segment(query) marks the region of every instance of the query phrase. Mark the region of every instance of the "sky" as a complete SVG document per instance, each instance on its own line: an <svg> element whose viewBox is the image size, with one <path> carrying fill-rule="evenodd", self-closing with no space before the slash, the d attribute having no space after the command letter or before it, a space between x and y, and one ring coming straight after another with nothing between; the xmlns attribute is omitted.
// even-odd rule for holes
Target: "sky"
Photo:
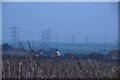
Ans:
<svg viewBox="0 0 120 80"><path fill-rule="evenodd" d="M41 32L46 29L48 28L52 30L53 34L52 37L51 35L53 41L55 41L55 34L57 34L58 40L58 42L72 42L72 36L75 35L75 42L78 43L86 43L86 37L88 34L89 38L89 42L94 43L102 43L106 41L106 42L111 43L115 43L115 39L116 41L118 38L118 7L117 3L109 2L90 2L86 3L82 2L55 2L18 2L3 2L2 7L2 22L3 40L11 40L11 27L15 26L18 27L19 36L20 40L26 40L24 41L31 40L40 41L41 39ZM106 39L105 37L106 35Z"/></svg>

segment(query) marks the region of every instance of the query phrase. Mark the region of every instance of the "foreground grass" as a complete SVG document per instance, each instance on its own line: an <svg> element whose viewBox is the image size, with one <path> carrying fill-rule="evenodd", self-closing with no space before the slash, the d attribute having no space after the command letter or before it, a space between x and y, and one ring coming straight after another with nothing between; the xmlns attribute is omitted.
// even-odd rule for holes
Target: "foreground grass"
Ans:
<svg viewBox="0 0 120 80"><path fill-rule="evenodd" d="M98 60L93 59L77 60L68 61L66 60L49 60L33 59L30 56L23 59L13 59L12 57L10 58L3 58L2 76L4 78L117 78L118 76L117 71L118 73L118 67L116 61L112 61Z"/></svg>

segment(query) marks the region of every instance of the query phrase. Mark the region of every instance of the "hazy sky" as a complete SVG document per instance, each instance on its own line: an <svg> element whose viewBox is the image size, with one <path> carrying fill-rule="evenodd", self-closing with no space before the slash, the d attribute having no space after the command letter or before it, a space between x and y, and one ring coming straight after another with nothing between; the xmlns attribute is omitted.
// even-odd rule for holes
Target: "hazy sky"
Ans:
<svg viewBox="0 0 120 80"><path fill-rule="evenodd" d="M117 40L118 38L118 7L117 3L104 3L106 2L98 3L94 3L96 2L90 3L71 3L64 3L45 3L41 2L37 3L33 2L29 3L29 2L24 3L20 2L19 3L15 2L14 3L10 2L12 3L3 3L3 27L3 40L9 40L11 39L10 32L10 28L14 26L15 24L19 29L19 35L21 40L35 40L39 41L41 39L40 34L41 36L40 32L49 27L49 28L53 30L54 33L57 33L59 42L72 42L72 36L74 33L75 37L75 42L86 42L86 36L89 35L89 38L90 42L100 43L104 42L105 36L106 33L107 39L106 37L107 42L111 42L114 43L116 38Z"/></svg>

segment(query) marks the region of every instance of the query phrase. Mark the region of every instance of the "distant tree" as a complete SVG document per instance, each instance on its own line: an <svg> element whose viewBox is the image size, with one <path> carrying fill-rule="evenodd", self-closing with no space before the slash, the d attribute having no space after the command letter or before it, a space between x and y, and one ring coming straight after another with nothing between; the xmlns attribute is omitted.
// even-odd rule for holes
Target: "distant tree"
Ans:
<svg viewBox="0 0 120 80"><path fill-rule="evenodd" d="M102 59L103 57L104 56L100 54L102 53L93 52L89 54L88 53L87 58L94 59Z"/></svg>

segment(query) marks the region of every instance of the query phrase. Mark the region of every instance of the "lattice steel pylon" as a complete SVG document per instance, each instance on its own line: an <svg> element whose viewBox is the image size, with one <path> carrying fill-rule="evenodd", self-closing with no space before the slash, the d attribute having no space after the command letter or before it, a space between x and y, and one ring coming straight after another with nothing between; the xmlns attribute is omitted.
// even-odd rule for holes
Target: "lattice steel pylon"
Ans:
<svg viewBox="0 0 120 80"><path fill-rule="evenodd" d="M44 30L40 33L42 33L41 38L42 47L46 48L50 48L50 45L52 37L52 30L50 30L49 28Z"/></svg>
<svg viewBox="0 0 120 80"><path fill-rule="evenodd" d="M75 35L73 33L72 38L72 43L74 46L75 42Z"/></svg>
<svg viewBox="0 0 120 80"><path fill-rule="evenodd" d="M88 34L86 37L86 44L90 44L89 43L90 36Z"/></svg>
<svg viewBox="0 0 120 80"><path fill-rule="evenodd" d="M16 44L18 36L18 27L14 26L10 29L12 29L11 31L12 37L13 48L14 47L16 47Z"/></svg>

